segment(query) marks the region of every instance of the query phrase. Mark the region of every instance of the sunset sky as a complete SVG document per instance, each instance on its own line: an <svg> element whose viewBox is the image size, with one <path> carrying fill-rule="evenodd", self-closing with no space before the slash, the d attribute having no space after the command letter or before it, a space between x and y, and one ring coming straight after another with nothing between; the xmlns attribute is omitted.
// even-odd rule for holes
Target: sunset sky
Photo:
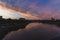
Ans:
<svg viewBox="0 0 60 40"><path fill-rule="evenodd" d="M46 20L44 19L48 20L52 18L52 17L56 19L60 19L60 0L0 0L0 16L3 16L3 18L7 18L18 19L22 17L24 18L31 19L39 19ZM18 31L12 31L12 32L7 34L5 37L5 38L2 39L4 40L33 40L31 39L36 40L48 40L55 39L57 36L60 40L60 25L59 27L56 25L45 24L39 23L34 23L27 25L26 28L17 30Z"/></svg>
<svg viewBox="0 0 60 40"><path fill-rule="evenodd" d="M37 16L41 19L50 19L52 17L58 19L60 19L60 0L0 0L0 2L6 3L4 4L12 8L16 8L14 9L21 11L26 14L30 13L28 14L32 15ZM16 16L13 12L14 15L12 16L15 16L16 18ZM17 15L18 17L20 16L18 15ZM27 12L29 13L26 13Z"/></svg>

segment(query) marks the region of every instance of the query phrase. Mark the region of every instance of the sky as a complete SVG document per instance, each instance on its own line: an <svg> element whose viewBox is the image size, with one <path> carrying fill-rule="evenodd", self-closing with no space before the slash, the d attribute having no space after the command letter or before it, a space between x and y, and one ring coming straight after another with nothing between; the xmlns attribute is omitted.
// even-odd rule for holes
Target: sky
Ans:
<svg viewBox="0 0 60 40"><path fill-rule="evenodd" d="M16 8L8 7L11 5L7 6L5 3L1 2L0 3L0 16L2 16L2 18L6 19L10 18L13 19L17 19L22 18L29 19L33 20L31 19L40 19L40 18L36 16L31 14L28 12L21 12L21 11L14 9ZM25 13L26 13L26 14L25 15Z"/></svg>
<svg viewBox="0 0 60 40"><path fill-rule="evenodd" d="M33 18L36 18L36 17L41 19L47 19L48 20L48 19L51 19L51 17L55 18L55 19L60 19L60 0L0 0L0 2L2 2L4 4L5 8L7 8L7 9L5 9L5 10L7 10L9 13L6 12L7 14L4 15L4 16L7 16L8 13L9 16L14 18L15 17L15 18L18 18L21 17L22 14L22 17L25 17L25 18L32 18L33 19ZM9 33L5 36L5 38L3 38L3 40L25 40L26 39L26 40L53 40L53 39L56 40L57 38L56 37L58 37L60 39L60 28L55 25L48 25L48 24L39 24L39 23L36 24L36 23L27 26L25 29L20 29L16 31L13 31L11 33ZM2 16L4 14L5 11L0 11L3 12ZM11 13L12 15L10 15ZM1 7L0 8L1 9ZM10 12L10 11L12 11ZM29 15L31 15L29 16ZM4 10L4 9L3 10ZM11 9L11 10L10 10ZM15 10L15 11L14 11ZM33 16L33 17L32 16ZM56 39L55 38L56 38Z"/></svg>
<svg viewBox="0 0 60 40"><path fill-rule="evenodd" d="M60 0L0 0L1 2L6 3L7 6L11 7L21 11L24 12L28 12L33 15L40 17L42 19L51 19L51 17L55 18L56 19L60 19ZM9 5L10 5L11 6L9 6ZM25 13L25 14L26 14L27 13Z"/></svg>

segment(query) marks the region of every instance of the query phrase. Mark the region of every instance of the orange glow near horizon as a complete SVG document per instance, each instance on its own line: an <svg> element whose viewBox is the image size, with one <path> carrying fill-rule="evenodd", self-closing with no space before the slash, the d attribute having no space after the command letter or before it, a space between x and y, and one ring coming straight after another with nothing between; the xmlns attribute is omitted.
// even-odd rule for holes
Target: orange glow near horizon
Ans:
<svg viewBox="0 0 60 40"><path fill-rule="evenodd" d="M12 8L12 9L8 7L3 4L0 3L0 16L1 16L6 19L10 18L13 19L25 18L28 19L41 19L33 15L28 12L24 13L16 10Z"/></svg>

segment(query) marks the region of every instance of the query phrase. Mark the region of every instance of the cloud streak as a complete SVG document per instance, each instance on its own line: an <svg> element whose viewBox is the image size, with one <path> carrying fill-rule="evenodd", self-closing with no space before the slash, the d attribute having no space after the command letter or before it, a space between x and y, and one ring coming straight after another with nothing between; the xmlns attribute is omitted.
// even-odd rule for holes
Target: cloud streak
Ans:
<svg viewBox="0 0 60 40"><path fill-rule="evenodd" d="M29 13L37 16L38 16L43 19L46 19L44 18L49 19L52 17L57 18L55 19L60 19L59 16L60 18L59 14L60 16L60 0L0 0L1 1L5 2L9 7L9 5L8 4L12 5L10 7L11 7L24 12L31 12Z"/></svg>

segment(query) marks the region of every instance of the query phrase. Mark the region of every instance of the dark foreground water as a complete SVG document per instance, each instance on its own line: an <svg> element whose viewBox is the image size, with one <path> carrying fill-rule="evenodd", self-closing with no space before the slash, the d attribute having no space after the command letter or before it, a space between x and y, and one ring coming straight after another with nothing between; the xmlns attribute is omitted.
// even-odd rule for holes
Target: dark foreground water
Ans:
<svg viewBox="0 0 60 40"><path fill-rule="evenodd" d="M6 37L2 39L5 40L60 40L60 28L58 26L45 24L37 23L33 23L29 24L25 29L20 29L16 31L13 31L9 33L5 36Z"/></svg>

